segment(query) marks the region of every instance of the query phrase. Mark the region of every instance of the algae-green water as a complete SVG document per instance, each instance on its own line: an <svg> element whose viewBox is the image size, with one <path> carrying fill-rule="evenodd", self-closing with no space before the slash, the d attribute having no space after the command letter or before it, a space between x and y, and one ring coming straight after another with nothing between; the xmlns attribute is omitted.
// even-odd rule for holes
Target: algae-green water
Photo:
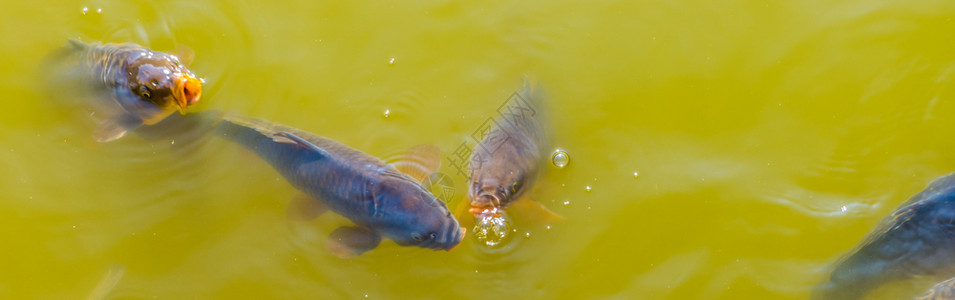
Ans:
<svg viewBox="0 0 955 300"><path fill-rule="evenodd" d="M955 171L955 3L948 1L688 1L38 1L8 1L0 6L0 166L0 299L806 299L836 261L896 207L934 178ZM454 209L466 201L466 181L455 165L456 149L475 145L473 135L521 85L525 74L546 91L545 111L554 143L546 150L563 149L571 160L564 169L548 165L529 196L562 217L560 221L515 220L518 232L505 247L487 248L469 236L451 252L401 247L389 241L356 258L340 259L324 249L328 233L349 221L330 213L304 225L289 223L285 209L298 192L257 156L225 140L150 139L134 134L112 143L98 144L91 137L95 122L62 109L51 99L69 97L71 90L44 83L43 60L68 40L136 43L164 52L186 45L196 53L190 69L206 81L201 102L188 111L229 111L301 128L382 158L423 143L442 149L442 172L455 182L448 205ZM903 283L877 290L873 298L904 298L921 293L927 285Z"/></svg>

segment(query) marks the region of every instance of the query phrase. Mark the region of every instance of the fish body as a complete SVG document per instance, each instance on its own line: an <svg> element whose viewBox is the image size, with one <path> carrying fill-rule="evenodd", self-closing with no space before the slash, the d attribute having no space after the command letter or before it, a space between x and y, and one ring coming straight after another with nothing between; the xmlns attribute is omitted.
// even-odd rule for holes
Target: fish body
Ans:
<svg viewBox="0 0 955 300"><path fill-rule="evenodd" d="M837 264L828 281L819 286L813 298L818 299L859 299L885 283L921 276L928 276L948 278L955 276L955 173L940 177L929 184L927 188L904 203L881 222L859 245Z"/></svg>
<svg viewBox="0 0 955 300"><path fill-rule="evenodd" d="M129 131L143 125L151 125L159 122L177 110L184 113L186 108L197 103L201 95L201 81L174 55L153 51L138 45L129 43L119 44L87 44L77 40L70 40L69 44L59 57L62 69L57 71L80 87L79 93L71 93L64 97L83 98L78 103L89 106L96 116L104 118L94 137L101 142L108 142L122 137Z"/></svg>
<svg viewBox="0 0 955 300"><path fill-rule="evenodd" d="M524 86L510 97L507 102L499 110L500 116L491 123L488 132L477 146L472 150L469 162L469 196L471 207L470 212L480 219L489 215L500 215L502 211L519 199L532 187L538 176L544 149L547 139L542 127L541 94L531 88L530 84L526 79Z"/></svg>
<svg viewBox="0 0 955 300"><path fill-rule="evenodd" d="M266 161L297 189L305 193L312 200L355 223L356 227L342 227L332 233L332 239L350 253L342 256L356 255L376 247L382 236L404 246L413 246L438 250L450 250L462 241L464 231L444 204L438 200L417 181L381 160L330 139L297 129L257 119L229 114L214 129L225 138L244 146Z"/></svg>

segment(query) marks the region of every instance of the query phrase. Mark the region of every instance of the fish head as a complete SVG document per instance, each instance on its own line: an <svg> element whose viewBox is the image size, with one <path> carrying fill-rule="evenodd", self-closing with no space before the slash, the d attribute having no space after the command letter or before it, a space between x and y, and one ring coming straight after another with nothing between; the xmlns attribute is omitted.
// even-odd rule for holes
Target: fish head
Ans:
<svg viewBox="0 0 955 300"><path fill-rule="evenodd" d="M403 246L412 246L437 250L451 250L461 242L465 234L465 230L452 215L445 205L416 181L405 174L397 174L397 176L390 176L377 184L374 190L377 215L375 228L384 236Z"/></svg>
<svg viewBox="0 0 955 300"><path fill-rule="evenodd" d="M468 193L470 201L471 207L470 211L477 216L486 211L495 211L502 210L508 207L515 198L522 192L525 185L525 178L524 173L516 170L508 170L501 172L477 172L472 175L472 183Z"/></svg>
<svg viewBox="0 0 955 300"><path fill-rule="evenodd" d="M179 62L178 58L172 55L156 52L148 51L141 55L134 57L131 61L127 62L126 71L130 91L142 101L149 102L162 109L177 109L182 113L190 106L195 104L199 101L202 91L202 80L197 77Z"/></svg>

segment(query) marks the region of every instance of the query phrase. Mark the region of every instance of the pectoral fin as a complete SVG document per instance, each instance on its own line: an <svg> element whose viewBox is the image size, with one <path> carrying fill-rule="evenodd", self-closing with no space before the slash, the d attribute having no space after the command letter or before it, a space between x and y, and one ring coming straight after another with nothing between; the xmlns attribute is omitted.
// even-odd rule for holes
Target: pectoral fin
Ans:
<svg viewBox="0 0 955 300"><path fill-rule="evenodd" d="M142 124L127 122L118 122L115 120L108 120L101 122L93 134L94 139L98 142L104 143L113 141L123 137L130 131L140 126Z"/></svg>
<svg viewBox="0 0 955 300"><path fill-rule="evenodd" d="M329 252L341 258L347 258L354 257L377 247L380 243L382 239L380 235L366 228L345 226L335 229L330 235L326 245Z"/></svg>
<svg viewBox="0 0 955 300"><path fill-rule="evenodd" d="M194 59L195 55L195 51L189 47L181 44L176 46L176 47L171 53L179 59L180 63L187 67L190 66Z"/></svg>
<svg viewBox="0 0 955 300"><path fill-rule="evenodd" d="M424 182L427 179L440 168L440 151L437 146L424 144L412 147L402 154L391 157L385 161L394 166L397 170L414 178L420 182Z"/></svg>
<svg viewBox="0 0 955 300"><path fill-rule="evenodd" d="M555 213L537 201L533 201L532 199L520 199L519 201L515 201L508 210L512 212L522 220L529 221L533 223L546 223L563 220L563 217Z"/></svg>
<svg viewBox="0 0 955 300"><path fill-rule="evenodd" d="M89 48L89 44L86 43L74 38L69 38L67 41L70 46L78 50L85 50Z"/></svg>
<svg viewBox="0 0 955 300"><path fill-rule="evenodd" d="M295 221L309 221L316 218L328 210L328 208L318 200L302 193L300 193L292 199L287 211L287 219Z"/></svg>

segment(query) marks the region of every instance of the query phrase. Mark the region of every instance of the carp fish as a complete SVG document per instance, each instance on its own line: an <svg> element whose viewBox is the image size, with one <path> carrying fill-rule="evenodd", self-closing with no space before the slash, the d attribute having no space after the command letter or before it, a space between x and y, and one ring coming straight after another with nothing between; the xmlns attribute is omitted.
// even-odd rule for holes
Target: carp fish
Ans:
<svg viewBox="0 0 955 300"><path fill-rule="evenodd" d="M539 176L544 147L549 143L543 127L541 106L543 94L538 90L532 89L529 80L525 77L523 87L511 96L499 111L501 115L491 124L483 138L473 150L469 160L469 191L470 207L469 212L478 218L494 217L501 216L507 208L526 195ZM545 207L538 207L552 215Z"/></svg>
<svg viewBox="0 0 955 300"><path fill-rule="evenodd" d="M326 247L334 254L340 257L357 256L378 246L384 236L399 245L449 251L462 241L465 231L444 204L422 186L420 182L382 160L349 147L333 140L294 128L234 114L226 114L215 128L216 133L255 152L259 157L266 161L297 189L305 193L307 202L292 205L290 209L315 210L289 213L301 213L306 220L316 217L328 209L352 221L356 225L339 227L330 234Z"/></svg>
<svg viewBox="0 0 955 300"><path fill-rule="evenodd" d="M116 44L86 43L70 38L68 45L54 56L58 69L52 72L59 72L58 82L69 81L73 86L74 93L56 96L69 98L75 106L83 106L91 111L91 115L100 122L94 133L94 139L100 142L109 142L120 138L140 126L156 124L176 111L184 114L186 109L199 101L202 91L202 81L186 67L192 58L186 50L183 61L176 55L153 51L144 47L130 43ZM56 90L62 90L62 86L57 86Z"/></svg>
<svg viewBox="0 0 955 300"><path fill-rule="evenodd" d="M955 172L936 179L929 184L926 189L910 198L884 219L846 256L837 263L828 280L816 288L812 299L856 299L864 297L873 290L886 283L925 276L948 278L955 276Z"/></svg>

